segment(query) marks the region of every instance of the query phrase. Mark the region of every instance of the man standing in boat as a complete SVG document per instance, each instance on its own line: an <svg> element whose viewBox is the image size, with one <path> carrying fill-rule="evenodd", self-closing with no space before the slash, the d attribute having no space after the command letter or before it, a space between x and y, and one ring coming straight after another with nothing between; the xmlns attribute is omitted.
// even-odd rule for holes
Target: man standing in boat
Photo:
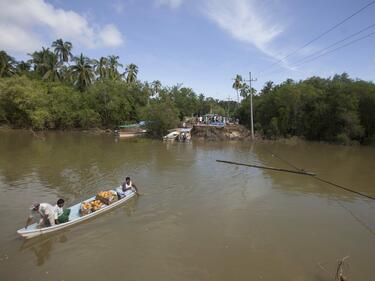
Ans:
<svg viewBox="0 0 375 281"><path fill-rule="evenodd" d="M26 223L25 228L26 228L30 225L33 220L38 223L38 227L42 227L51 226L55 225L55 214L53 206L47 203L33 203L31 209L31 211ZM39 218L39 223L38 221Z"/></svg>

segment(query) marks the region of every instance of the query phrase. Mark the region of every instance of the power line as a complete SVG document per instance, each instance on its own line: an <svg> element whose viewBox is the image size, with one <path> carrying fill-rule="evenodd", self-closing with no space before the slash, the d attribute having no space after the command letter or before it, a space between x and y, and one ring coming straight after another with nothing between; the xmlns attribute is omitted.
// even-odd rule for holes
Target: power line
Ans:
<svg viewBox="0 0 375 281"><path fill-rule="evenodd" d="M310 55L296 62L292 65L292 67L296 67L313 61L319 58L339 50L343 48L351 45L357 42L368 38L374 35L375 31L363 36L358 38L338 47L328 51L326 51L332 48L332 47L337 45L351 38L356 36L365 31L375 26L375 24L373 24L369 26L338 41L330 45L329 46L317 51ZM273 71L265 74L265 76L279 72L279 70L275 70ZM310 58L311 56L311 59L307 59Z"/></svg>
<svg viewBox="0 0 375 281"><path fill-rule="evenodd" d="M273 67L273 66L282 62L287 58L297 53L298 52L324 36L334 30L338 27L346 22L361 12L372 5L375 4L375 0L372 1L361 8L338 23L333 26L324 32L314 38L306 43L302 46L296 49L290 53L275 62L268 67L260 71L260 73L262 73L267 70Z"/></svg>
<svg viewBox="0 0 375 281"><path fill-rule="evenodd" d="M325 51L347 40L360 34L369 29L370 29L375 26L375 23L364 28L359 31L352 34L340 40L335 42L328 46L311 54L300 60L293 63L293 64L297 64L307 59Z"/></svg>
<svg viewBox="0 0 375 281"><path fill-rule="evenodd" d="M313 61L323 56L331 53L343 48L351 45L357 42L365 39L371 36L375 35L375 31L368 34L357 39L351 41L346 44L343 45L322 54L304 62L296 65L294 66L298 66L303 64L306 63Z"/></svg>

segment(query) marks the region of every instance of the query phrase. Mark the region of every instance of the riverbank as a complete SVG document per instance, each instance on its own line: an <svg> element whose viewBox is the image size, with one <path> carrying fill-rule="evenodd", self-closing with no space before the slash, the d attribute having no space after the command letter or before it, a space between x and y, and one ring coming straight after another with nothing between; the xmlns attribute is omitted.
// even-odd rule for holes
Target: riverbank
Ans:
<svg viewBox="0 0 375 281"><path fill-rule="evenodd" d="M249 142L252 141L251 136L251 132L244 125L228 125L224 127L212 126L200 126L194 125L192 131L192 138L196 140L204 140L212 142L231 141ZM72 132L93 135L111 135L115 136L115 132L113 129L105 128L98 128L98 127L87 129L81 129L77 128L73 129L57 130L33 130L30 128L13 128L8 125L0 125L0 132L13 132L18 131L29 132L33 137L43 139L46 135L43 133L52 132L68 133ZM292 145L306 142L310 142L343 146L375 146L375 143L365 144L360 144L359 142L341 143L336 143L324 141L309 141L302 137L292 136L288 138L282 137L273 139L269 139L262 135L255 133L255 141L268 144L277 143ZM160 139L156 136L146 135L142 138Z"/></svg>
<svg viewBox="0 0 375 281"><path fill-rule="evenodd" d="M250 140L251 136L251 132L244 126L240 125L213 126L207 125L194 125L192 131L192 136L195 138L205 139L213 141L218 140Z"/></svg>
<svg viewBox="0 0 375 281"><path fill-rule="evenodd" d="M217 126L201 125L194 125L192 131L192 137L196 139L201 139L213 141L238 140L242 141L251 140L251 134L249 130L244 126L240 125L229 125L222 127ZM35 130L23 128L13 128L7 125L2 125L4 126L0 126L0 131L6 132L9 131L22 131L29 132L34 135L37 136L43 135L44 132L51 132L55 131L62 132L79 132L87 134L100 135L114 135L115 133L114 129L104 128L100 128L96 127L88 129L79 129L53 130ZM256 139L260 140L262 139L258 134ZM156 138L150 135L149 137Z"/></svg>
<svg viewBox="0 0 375 281"><path fill-rule="evenodd" d="M45 132L78 132L91 134L98 135L109 135L114 134L114 130L107 128L107 129L95 127L96 128L84 129L75 128L71 129L67 129L63 130L61 129L53 130L55 129L43 130L34 130L31 128L12 128L11 126L7 125L1 125L0 128L0 132L5 132L20 131L29 132L33 134L39 135L44 133Z"/></svg>

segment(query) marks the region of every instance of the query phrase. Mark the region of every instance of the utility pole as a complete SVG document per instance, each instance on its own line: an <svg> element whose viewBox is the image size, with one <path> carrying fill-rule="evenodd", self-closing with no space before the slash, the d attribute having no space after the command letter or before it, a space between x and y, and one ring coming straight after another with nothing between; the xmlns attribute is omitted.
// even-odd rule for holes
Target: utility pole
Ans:
<svg viewBox="0 0 375 281"><path fill-rule="evenodd" d="M249 79L250 80L244 81L249 82L250 92L250 105L251 123L251 130L252 140L254 140L254 132L253 115L253 99L252 82L258 81L256 80L258 79L253 79L252 76L251 72L249 72Z"/></svg>

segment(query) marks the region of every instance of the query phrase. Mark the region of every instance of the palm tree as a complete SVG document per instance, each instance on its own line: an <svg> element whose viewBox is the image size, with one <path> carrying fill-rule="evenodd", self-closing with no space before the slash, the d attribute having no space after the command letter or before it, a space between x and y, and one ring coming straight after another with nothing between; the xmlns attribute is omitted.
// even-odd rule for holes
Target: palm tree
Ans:
<svg viewBox="0 0 375 281"><path fill-rule="evenodd" d="M234 77L234 82L232 86L232 88L234 88L236 90L237 94L237 100L238 104L237 107L239 104L239 89L241 89L243 85L242 84L242 80L243 80L241 75L237 74L235 78Z"/></svg>
<svg viewBox="0 0 375 281"><path fill-rule="evenodd" d="M161 89L162 85L160 81L158 80L154 80L156 81L153 81L151 85L152 87L152 94L153 92L152 96L157 95Z"/></svg>
<svg viewBox="0 0 375 281"><path fill-rule="evenodd" d="M248 96L250 92L250 89L248 85L246 84L242 84L241 88L240 89L240 96L246 99Z"/></svg>
<svg viewBox="0 0 375 281"><path fill-rule="evenodd" d="M72 43L68 42L64 42L62 39L58 39L52 43L52 47L54 48L54 53L58 56L59 60L60 63L62 64L69 61L69 57L71 60L73 57L72 52L71 54L72 47Z"/></svg>
<svg viewBox="0 0 375 281"><path fill-rule="evenodd" d="M62 81L69 83L73 83L72 70L71 68L65 65L62 65L60 69L60 76Z"/></svg>
<svg viewBox="0 0 375 281"><path fill-rule="evenodd" d="M267 81L264 86L262 90L261 89L261 94L265 94L270 92L273 88L274 87L274 83L271 81Z"/></svg>
<svg viewBox="0 0 375 281"><path fill-rule="evenodd" d="M126 69L125 72L127 74L126 79L127 83L132 83L136 81L138 72L138 66L132 63L133 64L129 64Z"/></svg>
<svg viewBox="0 0 375 281"><path fill-rule="evenodd" d="M102 80L106 78L108 78L110 71L109 67L109 63L108 58L104 57L102 57L98 60L94 60L93 63L95 71L95 72L99 77L100 80Z"/></svg>
<svg viewBox="0 0 375 281"><path fill-rule="evenodd" d="M46 66L48 65L48 61L50 58L51 53L54 54L48 49L50 48L45 48L43 46L41 51L35 51L31 54L28 54L31 56L31 60L29 62L33 64L33 68L35 72L37 72L42 78L44 75L48 70Z"/></svg>
<svg viewBox="0 0 375 281"><path fill-rule="evenodd" d="M31 68L31 66L30 62L20 61L19 63L18 61L16 68L17 68L17 72L20 74L24 74L29 72Z"/></svg>
<svg viewBox="0 0 375 281"><path fill-rule="evenodd" d="M118 70L119 67L123 67L123 65L119 63L119 56L116 56L112 55L108 57L109 76L112 79L118 79L120 76L120 74Z"/></svg>
<svg viewBox="0 0 375 281"><path fill-rule="evenodd" d="M58 58L58 55L54 54L55 53L50 52L46 58L45 57L44 66L46 71L43 76L42 79L45 80L53 81L57 81L61 80L61 76L60 72L61 66L62 65Z"/></svg>
<svg viewBox="0 0 375 281"><path fill-rule="evenodd" d="M14 58L10 56L4 51L0 51L0 77L8 77L13 76L16 72L16 62Z"/></svg>
<svg viewBox="0 0 375 281"><path fill-rule="evenodd" d="M76 64L71 66L72 74L74 80L74 84L82 91L84 91L92 82L94 78L94 71L92 65L90 64L90 60L81 53L82 54L78 57L74 57L75 63Z"/></svg>

